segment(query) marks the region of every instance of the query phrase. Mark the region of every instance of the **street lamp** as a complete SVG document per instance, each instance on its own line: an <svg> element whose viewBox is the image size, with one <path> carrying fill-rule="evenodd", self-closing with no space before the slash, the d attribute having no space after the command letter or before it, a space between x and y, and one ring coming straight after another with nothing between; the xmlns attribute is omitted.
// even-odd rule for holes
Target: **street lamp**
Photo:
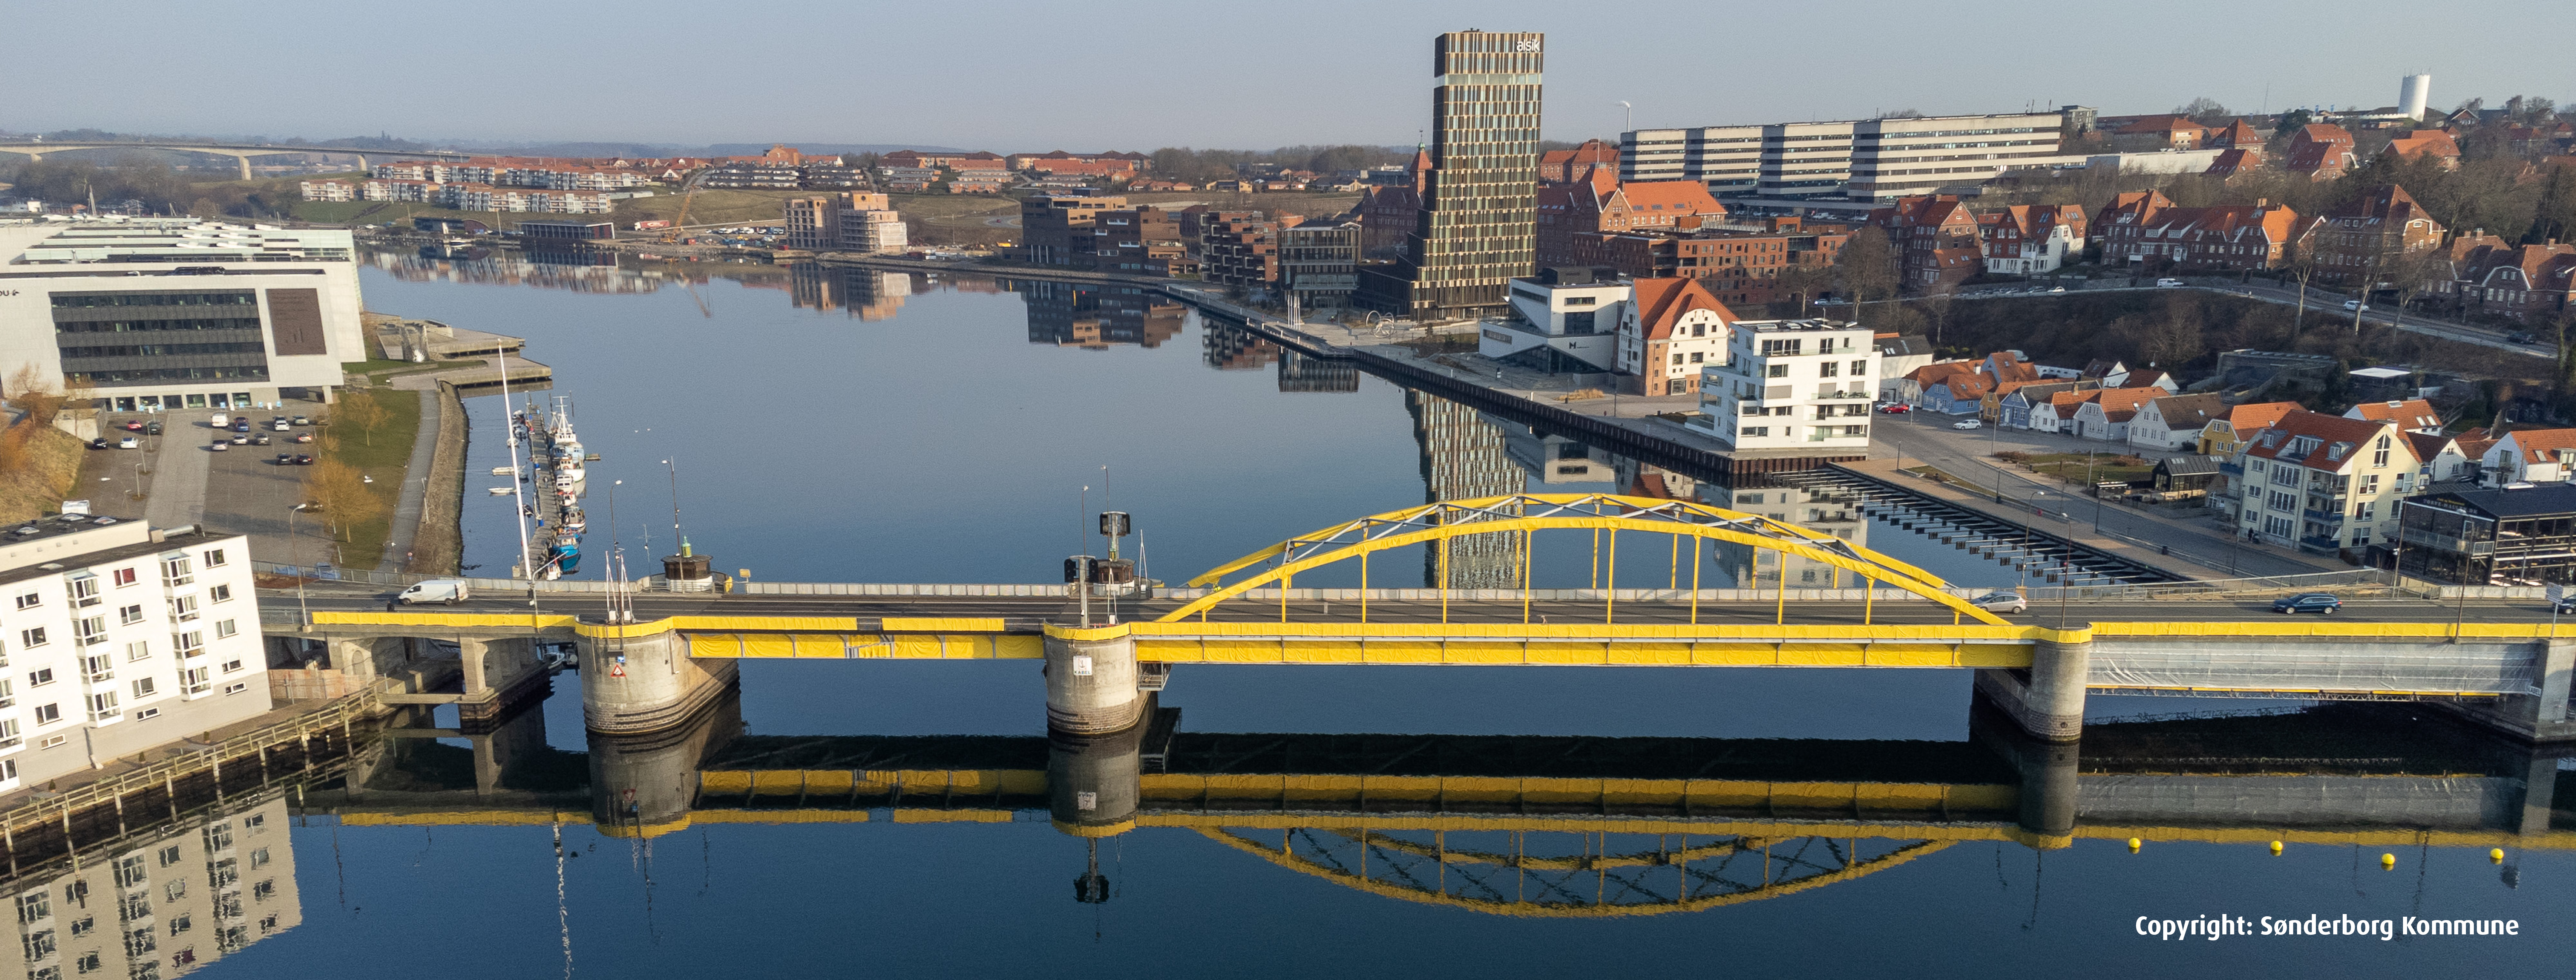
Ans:
<svg viewBox="0 0 2576 980"><path fill-rule="evenodd" d="M306 601L306 582L309 576L304 574L307 570L302 567L300 544L295 531L295 516L306 509L306 505L300 503L290 507L289 520L290 555L296 560L298 567L297 577L299 610L304 628L309 630L310 624L309 606Z"/></svg>

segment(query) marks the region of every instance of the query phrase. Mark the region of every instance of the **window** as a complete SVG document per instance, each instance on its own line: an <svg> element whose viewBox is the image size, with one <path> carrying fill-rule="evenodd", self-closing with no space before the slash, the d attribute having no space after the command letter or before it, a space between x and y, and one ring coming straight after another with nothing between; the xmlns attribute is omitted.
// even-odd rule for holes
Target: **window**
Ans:
<svg viewBox="0 0 2576 980"><path fill-rule="evenodd" d="M227 563L224 549L211 549L203 552L203 559L204 567L211 568L222 567Z"/></svg>
<svg viewBox="0 0 2576 980"><path fill-rule="evenodd" d="M208 688L210 682L211 670L207 668L198 668L191 670L183 670L181 677L182 683L188 693L204 693Z"/></svg>
<svg viewBox="0 0 2576 980"><path fill-rule="evenodd" d="M193 572L190 560L184 555L164 558L161 563L163 584L172 587L193 584Z"/></svg>
<svg viewBox="0 0 2576 980"><path fill-rule="evenodd" d="M129 661L139 661L150 658L148 642L144 641L133 641L126 644L126 653Z"/></svg>
<svg viewBox="0 0 2576 980"><path fill-rule="evenodd" d="M233 597L229 585L218 584L210 587L208 599L210 603L219 603L227 601Z"/></svg>
<svg viewBox="0 0 2576 980"><path fill-rule="evenodd" d="M243 683L236 683L228 685L224 688L223 693L227 695L239 694L245 692L248 688L247 682Z"/></svg>
<svg viewBox="0 0 2576 980"><path fill-rule="evenodd" d="M74 620L76 645L85 646L92 646L107 643L106 628L106 620L104 616L99 616Z"/></svg>
<svg viewBox="0 0 2576 980"><path fill-rule="evenodd" d="M244 661L237 659L224 662L222 666L223 672L227 674L240 671L244 665Z"/></svg>
<svg viewBox="0 0 2576 980"><path fill-rule="evenodd" d="M1848 374L1853 377L1865 377L1868 373L1868 362L1864 360L1854 360L1849 363Z"/></svg>
<svg viewBox="0 0 2576 980"><path fill-rule="evenodd" d="M163 847L157 854L158 866L167 868L178 863L182 860L182 852L179 845L174 844ZM179 897L180 892L175 891L169 896L173 900Z"/></svg>
<svg viewBox="0 0 2576 980"><path fill-rule="evenodd" d="M267 848L262 848L252 852L250 856L250 868L255 870L266 866L271 861L270 852Z"/></svg>
<svg viewBox="0 0 2576 980"><path fill-rule="evenodd" d="M1766 378L1785 378L1789 376L1789 364L1772 364L1766 366Z"/></svg>
<svg viewBox="0 0 2576 980"><path fill-rule="evenodd" d="M1748 426L1740 429L1740 437L1766 437L1771 433L1768 426Z"/></svg>
<svg viewBox="0 0 2576 980"><path fill-rule="evenodd" d="M88 696L89 713L92 720L103 720L120 716L122 712L117 707L117 700L115 692L109 691Z"/></svg>
<svg viewBox="0 0 2576 980"><path fill-rule="evenodd" d="M189 931L192 927L192 916L182 914L173 917L169 923L171 935L175 937ZM186 884L182 881L174 881L168 887L167 891L172 901L184 894Z"/></svg>
<svg viewBox="0 0 2576 980"><path fill-rule="evenodd" d="M173 633L174 649L182 658L202 655L204 643L202 632Z"/></svg>
<svg viewBox="0 0 2576 980"><path fill-rule="evenodd" d="M48 750L66 745L68 739L68 735L55 735L42 739L38 744L38 750Z"/></svg>
<svg viewBox="0 0 2576 980"><path fill-rule="evenodd" d="M21 631L21 648L35 648L45 646L49 642L46 629L42 627L35 627Z"/></svg>
<svg viewBox="0 0 2576 980"><path fill-rule="evenodd" d="M2376 501L2364 501L2357 506L2354 512L2354 516L2357 520L2364 521L2375 520Z"/></svg>
<svg viewBox="0 0 2576 980"><path fill-rule="evenodd" d="M18 721L14 719L0 719L0 748L14 747L21 744ZM8 778L15 778L13 771Z"/></svg>
<svg viewBox="0 0 2576 980"><path fill-rule="evenodd" d="M237 635L236 620L224 620L215 623L215 630L217 638L228 638Z"/></svg>
<svg viewBox="0 0 2576 980"><path fill-rule="evenodd" d="M1683 363L1683 354L1676 352L1671 355L1671 363L1677 365Z"/></svg>
<svg viewBox="0 0 2576 980"><path fill-rule="evenodd" d="M82 671L90 682L95 683L113 678L114 657L108 654L81 657Z"/></svg>
<svg viewBox="0 0 2576 980"><path fill-rule="evenodd" d="M1704 353L1700 352L1694 352L1689 355L1689 363L1704 363Z"/></svg>
<svg viewBox="0 0 2576 980"><path fill-rule="evenodd" d="M2379 475L2375 474L2366 474L2361 477L2359 488L2357 492L2361 494L2373 494L2378 491Z"/></svg>
<svg viewBox="0 0 2576 980"><path fill-rule="evenodd" d="M53 930L42 930L27 936L23 943L29 960L40 959L54 955L57 948Z"/></svg>
<svg viewBox="0 0 2576 980"><path fill-rule="evenodd" d="M114 584L118 587L123 587L135 584L138 578L137 569L129 567L115 570L111 573Z"/></svg>
<svg viewBox="0 0 2576 980"><path fill-rule="evenodd" d="M16 609L23 610L37 607L41 605L41 595L36 593L29 593L17 597L14 601Z"/></svg>
<svg viewBox="0 0 2576 980"><path fill-rule="evenodd" d="M98 605L102 600L100 596L101 589L99 581L94 575L82 575L69 580L70 595L76 608Z"/></svg>
<svg viewBox="0 0 2576 980"><path fill-rule="evenodd" d="M119 611L119 619L120 625L132 625L140 622L144 619L143 607L140 603L121 607Z"/></svg>
<svg viewBox="0 0 2576 980"><path fill-rule="evenodd" d="M196 596L178 596L167 599L172 620L179 622L194 621L198 616Z"/></svg>
<svg viewBox="0 0 2576 980"><path fill-rule="evenodd" d="M143 709L136 712L133 717L136 721L148 720L157 717L160 713L160 709L156 707Z"/></svg>
<svg viewBox="0 0 2576 980"><path fill-rule="evenodd" d="M145 858L139 855L118 860L112 869L113 877L118 888L123 889L133 889L148 884L148 872ZM130 917L131 908L129 904L127 908Z"/></svg>
<svg viewBox="0 0 2576 980"><path fill-rule="evenodd" d="M2383 468L2389 465L2391 440L2390 436L2382 435L2377 441L2374 453L2373 466Z"/></svg>
<svg viewBox="0 0 2576 980"><path fill-rule="evenodd" d="M61 720L61 713L58 704L47 704L37 707L35 714L38 725L57 723Z"/></svg>
<svg viewBox="0 0 2576 980"><path fill-rule="evenodd" d="M39 891L18 897L15 901L19 923L24 924L33 923L51 916L49 892Z"/></svg>
<svg viewBox="0 0 2576 980"><path fill-rule="evenodd" d="M43 668L30 672L29 677L29 684L31 688L44 686L54 682L54 674L52 668Z"/></svg>
<svg viewBox="0 0 2576 980"><path fill-rule="evenodd" d="M143 677L133 681L131 685L133 696L138 700L151 696L156 693L156 679L149 677Z"/></svg>

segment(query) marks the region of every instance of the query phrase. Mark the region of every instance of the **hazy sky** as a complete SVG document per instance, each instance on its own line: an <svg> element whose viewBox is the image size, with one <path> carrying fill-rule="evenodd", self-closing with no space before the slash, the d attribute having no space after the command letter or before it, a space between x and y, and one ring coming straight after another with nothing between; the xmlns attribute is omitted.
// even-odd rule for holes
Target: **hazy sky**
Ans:
<svg viewBox="0 0 2576 980"><path fill-rule="evenodd" d="M10 34L22 40L0 64L0 128L335 137L383 132L420 139L939 144L997 151L1412 142L1428 121L1430 38L1445 29L1545 31L1547 137L1613 136L1621 127L1620 99L1633 102L1638 127L1864 117L1884 108L1971 114L2079 102L2113 113L2162 111L2202 94L2239 108L2393 104L2401 74L2431 71L2435 105L2522 93L2576 101L2563 0L2478 3L2472 23L2420 2L2188 0L2152 4L1971 2L1388 2L1214 3L1002 0L544 3L73 3L7 0Z"/></svg>

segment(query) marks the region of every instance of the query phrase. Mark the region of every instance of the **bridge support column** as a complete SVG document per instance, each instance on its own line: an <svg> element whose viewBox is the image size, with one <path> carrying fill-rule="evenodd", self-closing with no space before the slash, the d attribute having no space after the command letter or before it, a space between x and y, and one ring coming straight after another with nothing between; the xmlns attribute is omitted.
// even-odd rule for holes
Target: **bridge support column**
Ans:
<svg viewBox="0 0 2576 980"><path fill-rule="evenodd" d="M2535 753L2527 763L2523 802L2515 832L2526 835L2541 834L2549 832L2560 759L2555 753Z"/></svg>
<svg viewBox="0 0 2576 980"><path fill-rule="evenodd" d="M610 642L583 637L579 642L585 724L589 731L616 734L637 734L664 730L684 725L695 712L738 683L738 666L732 659L691 659L685 642L675 633L664 633Z"/></svg>
<svg viewBox="0 0 2576 980"><path fill-rule="evenodd" d="M2004 669L1979 669L1975 683L1976 691L1985 695L2023 731L2034 737L2053 742L2072 742L2081 735L2092 642L2059 642L2042 639L2034 643L2032 665L2027 671Z"/></svg>
<svg viewBox="0 0 2576 980"><path fill-rule="evenodd" d="M1132 725L1122 731L1094 737L1055 732L1049 736L1048 791L1053 825L1064 834L1086 837L1112 836L1132 829L1141 794L1141 743L1148 725Z"/></svg>
<svg viewBox="0 0 2576 980"><path fill-rule="evenodd" d="M1109 639L1087 640L1048 635L1044 649L1049 731L1077 735L1098 735L1126 730L1137 725L1147 701L1138 687L1138 665L1133 638L1122 634Z"/></svg>
<svg viewBox="0 0 2576 980"><path fill-rule="evenodd" d="M2576 640L2533 641L2537 695L2508 695L2486 702L2436 703L2439 707L2500 732L2531 741L2555 741L2576 740L2576 719L2570 719L2571 680L2576 680Z"/></svg>
<svg viewBox="0 0 2576 980"><path fill-rule="evenodd" d="M459 727L471 732L490 731L511 707L550 687L548 676L539 668L535 641L523 638L504 638L487 640L459 639L464 694L459 702Z"/></svg>
<svg viewBox="0 0 2576 980"><path fill-rule="evenodd" d="M1971 708L1971 737L2005 761L2018 775L2018 825L2025 835L2023 843L2048 850L2070 846L2078 815L2079 743L2033 739L1999 701L1985 699Z"/></svg>
<svg viewBox="0 0 2576 980"><path fill-rule="evenodd" d="M739 696L728 694L683 720L680 726L647 735L612 735L591 731L587 740L594 821L601 830L613 836L651 836L684 826L695 805L701 762L741 731Z"/></svg>

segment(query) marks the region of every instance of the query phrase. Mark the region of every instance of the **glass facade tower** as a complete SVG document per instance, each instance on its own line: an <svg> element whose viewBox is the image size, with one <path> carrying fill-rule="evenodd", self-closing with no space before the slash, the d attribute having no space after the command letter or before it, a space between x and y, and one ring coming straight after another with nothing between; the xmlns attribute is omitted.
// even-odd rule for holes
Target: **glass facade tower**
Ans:
<svg viewBox="0 0 2576 980"><path fill-rule="evenodd" d="M1432 163L1416 231L1409 238L1405 257L1363 300L1422 321L1456 319L1505 308L1508 280L1535 273L1534 210L1542 102L1543 34L1466 31L1443 34L1435 41Z"/></svg>

